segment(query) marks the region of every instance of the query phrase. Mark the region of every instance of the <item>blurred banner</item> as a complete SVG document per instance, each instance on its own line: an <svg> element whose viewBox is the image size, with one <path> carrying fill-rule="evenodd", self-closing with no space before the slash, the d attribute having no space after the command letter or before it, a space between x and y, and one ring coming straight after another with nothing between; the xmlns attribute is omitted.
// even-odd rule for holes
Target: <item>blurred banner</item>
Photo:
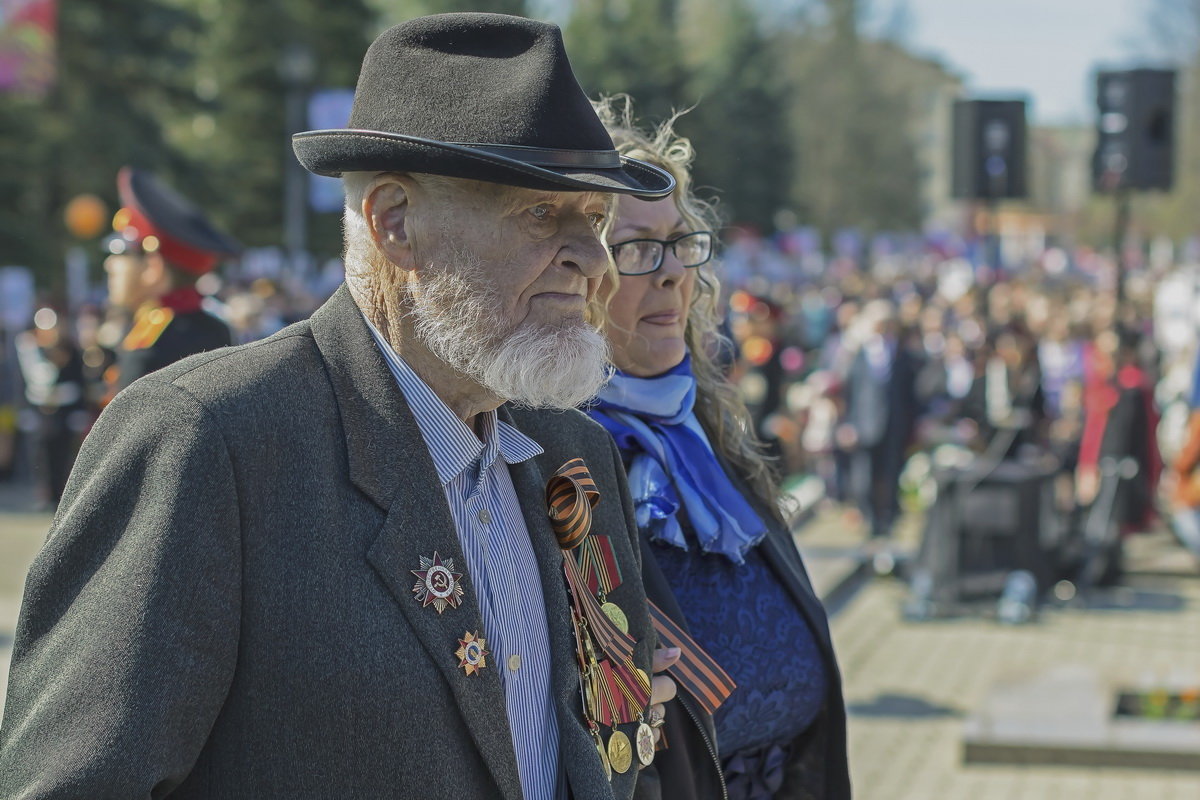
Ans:
<svg viewBox="0 0 1200 800"><path fill-rule="evenodd" d="M310 130L345 128L349 117L354 95L354 89L325 89L313 92L308 101L308 122ZM309 174L309 205L314 212L339 212L343 206L343 193L340 179Z"/></svg>
<svg viewBox="0 0 1200 800"><path fill-rule="evenodd" d="M0 0L0 91L41 94L47 91L55 81L55 44L56 0Z"/></svg>

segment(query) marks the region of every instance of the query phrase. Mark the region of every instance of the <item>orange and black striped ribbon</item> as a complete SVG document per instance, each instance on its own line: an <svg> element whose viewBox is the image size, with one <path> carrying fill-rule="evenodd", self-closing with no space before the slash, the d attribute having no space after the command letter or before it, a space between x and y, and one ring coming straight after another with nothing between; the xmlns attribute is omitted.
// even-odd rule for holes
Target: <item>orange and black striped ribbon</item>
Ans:
<svg viewBox="0 0 1200 800"><path fill-rule="evenodd" d="M607 536L593 534L588 536L577 549L580 572L590 592L608 595L622 583L622 574L612 549L612 544Z"/></svg>
<svg viewBox="0 0 1200 800"><path fill-rule="evenodd" d="M599 493L582 458L574 458L562 465L547 483L546 493L550 519L560 546L565 551L570 551L581 545L587 537L591 527L592 509L599 500Z"/></svg>
<svg viewBox="0 0 1200 800"><path fill-rule="evenodd" d="M604 653L615 659L631 658L633 652L634 642L633 638L619 629L603 612L595 598L588 592L574 560L569 554L564 552L564 570L569 584L596 643Z"/></svg>
<svg viewBox="0 0 1200 800"><path fill-rule="evenodd" d="M616 626L601 609L596 599L590 592L572 552L586 540L590 532L593 508L599 500L599 493L583 460L577 458L566 462L548 482L546 491L550 521L563 553L564 572L579 617L586 622L586 632L576 623L576 637L590 635L596 645L611 662L611 670L605 672L607 687L615 701L618 696L629 703L630 718L620 720L629 723L649 704L651 686L648 680L634 665L632 659L635 640ZM619 714L625 709L625 704L617 700L614 711Z"/></svg>
<svg viewBox="0 0 1200 800"><path fill-rule="evenodd" d="M652 622L657 633L661 647L678 647L682 655L676 663L667 669L668 674L693 696L711 716L737 687L733 680L699 644L652 601L648 601Z"/></svg>

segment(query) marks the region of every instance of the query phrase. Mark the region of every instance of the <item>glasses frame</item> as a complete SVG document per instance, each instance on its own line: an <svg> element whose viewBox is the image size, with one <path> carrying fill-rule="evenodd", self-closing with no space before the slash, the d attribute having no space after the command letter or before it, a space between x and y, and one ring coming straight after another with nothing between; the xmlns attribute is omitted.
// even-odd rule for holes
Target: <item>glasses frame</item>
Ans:
<svg viewBox="0 0 1200 800"><path fill-rule="evenodd" d="M712 260L716 243L713 231L701 230L682 235L669 240L664 240L652 238L636 238L610 245L609 250L614 262L617 266L617 255L619 248L629 245L646 242L654 243L659 245L657 260L653 268L643 272L628 273L622 272L618 266L617 271L619 275L631 277L654 274L662 267L668 247L684 268L689 269L697 268ZM694 264L683 264L676 249L679 242L701 234L709 237L708 255L704 260Z"/></svg>

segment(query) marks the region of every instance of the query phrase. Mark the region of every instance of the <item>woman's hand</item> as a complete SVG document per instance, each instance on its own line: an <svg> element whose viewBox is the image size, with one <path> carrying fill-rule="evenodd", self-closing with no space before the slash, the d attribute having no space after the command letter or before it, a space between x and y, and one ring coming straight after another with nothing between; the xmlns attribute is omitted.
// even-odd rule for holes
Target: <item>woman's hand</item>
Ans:
<svg viewBox="0 0 1200 800"><path fill-rule="evenodd" d="M654 674L651 683L651 695L647 721L652 725L656 745L661 737L660 725L655 723L665 719L665 704L676 697L677 691L676 683L672 678L662 673L680 659L681 651L677 648L657 648L654 653L652 670Z"/></svg>

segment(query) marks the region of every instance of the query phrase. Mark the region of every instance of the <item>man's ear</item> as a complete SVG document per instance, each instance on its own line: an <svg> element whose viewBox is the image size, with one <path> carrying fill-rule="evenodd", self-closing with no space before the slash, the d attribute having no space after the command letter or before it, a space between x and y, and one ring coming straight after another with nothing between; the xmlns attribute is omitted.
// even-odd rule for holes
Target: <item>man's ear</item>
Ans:
<svg viewBox="0 0 1200 800"><path fill-rule="evenodd" d="M404 269L416 269L416 259L413 253L411 210L415 184L407 175L388 173L376 177L364 193L362 212L373 240L377 246L391 262Z"/></svg>

